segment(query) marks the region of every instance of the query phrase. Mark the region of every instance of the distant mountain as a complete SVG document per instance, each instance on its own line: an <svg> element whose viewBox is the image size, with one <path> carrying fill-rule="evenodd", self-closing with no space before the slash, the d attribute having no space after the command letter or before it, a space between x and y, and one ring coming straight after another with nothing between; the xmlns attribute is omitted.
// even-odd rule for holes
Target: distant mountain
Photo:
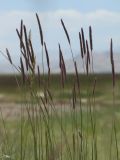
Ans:
<svg viewBox="0 0 120 160"><path fill-rule="evenodd" d="M93 54L93 64L94 72L99 73L106 73L111 72L111 69L110 54L107 52L96 53L98 52L94 53ZM118 73L120 72L120 53L114 53L114 60L115 68L115 72ZM76 56L75 59L75 60L77 64L78 71L82 73L84 72L83 67L83 62L81 58L80 54ZM73 73L74 71L74 67L72 59L68 59L70 60L65 60L66 68L68 73ZM59 67L58 62L54 62L53 64L52 62L52 67L51 67L52 72L56 73L60 71Z"/></svg>
<svg viewBox="0 0 120 160"><path fill-rule="evenodd" d="M111 66L110 57L110 53L108 52L96 52L94 53L93 54L93 64L94 72L99 73L106 73L111 72ZM0 73L14 73L16 72L10 64L3 58L1 58L0 69ZM56 56L54 61L54 57L51 58L53 59L50 59L51 72L54 73L58 73L60 72L59 63L59 58ZM75 71L73 62L71 57L68 60L67 55L65 59L66 68L68 73L73 73ZM116 52L113 56L114 57L115 71L116 73L120 73L120 53ZM84 72L83 67L83 62L81 58L80 54L77 54L77 56L75 56L75 60L77 64L78 71L81 73L83 73ZM45 59L44 66L45 72L47 72L47 66L46 57ZM19 67L19 63L18 61L14 61L17 67L18 65ZM40 68L42 73L42 63L40 63ZM39 58L38 60L38 65L39 63Z"/></svg>

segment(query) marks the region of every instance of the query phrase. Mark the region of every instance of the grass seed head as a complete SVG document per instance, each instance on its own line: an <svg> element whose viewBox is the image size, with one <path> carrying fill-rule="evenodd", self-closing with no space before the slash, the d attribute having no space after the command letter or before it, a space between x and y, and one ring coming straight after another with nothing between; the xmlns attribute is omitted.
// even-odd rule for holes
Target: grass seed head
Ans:
<svg viewBox="0 0 120 160"><path fill-rule="evenodd" d="M70 38L66 28L64 23L62 19L61 18L61 23L65 32L69 45L71 45Z"/></svg>
<svg viewBox="0 0 120 160"><path fill-rule="evenodd" d="M46 56L48 68L50 68L49 57L48 52L45 41L44 44Z"/></svg>
<svg viewBox="0 0 120 160"><path fill-rule="evenodd" d="M38 24L40 34L41 42L42 47L43 45L43 34L41 25L39 17L37 13L36 12L36 16Z"/></svg>
<svg viewBox="0 0 120 160"><path fill-rule="evenodd" d="M86 44L87 56L87 63L91 64L90 63L90 54L89 50L88 41L86 39Z"/></svg>
<svg viewBox="0 0 120 160"><path fill-rule="evenodd" d="M89 34L90 46L91 52L93 50L93 46L92 37L92 28L93 27L89 26Z"/></svg>
<svg viewBox="0 0 120 160"><path fill-rule="evenodd" d="M83 52L84 54L83 47L83 46L81 34L79 31L79 38L80 44L81 56L83 60L84 55Z"/></svg>
<svg viewBox="0 0 120 160"><path fill-rule="evenodd" d="M8 58L9 62L12 64L13 64L12 61L10 54L7 48L6 47L6 51Z"/></svg>
<svg viewBox="0 0 120 160"><path fill-rule="evenodd" d="M81 34L82 38L83 48L84 54L86 54L86 49L85 40L83 28L81 28Z"/></svg>
<svg viewBox="0 0 120 160"><path fill-rule="evenodd" d="M111 37L110 48L110 57L112 70L112 75L113 87L115 86L115 70L114 65L113 52L113 44L112 39Z"/></svg>

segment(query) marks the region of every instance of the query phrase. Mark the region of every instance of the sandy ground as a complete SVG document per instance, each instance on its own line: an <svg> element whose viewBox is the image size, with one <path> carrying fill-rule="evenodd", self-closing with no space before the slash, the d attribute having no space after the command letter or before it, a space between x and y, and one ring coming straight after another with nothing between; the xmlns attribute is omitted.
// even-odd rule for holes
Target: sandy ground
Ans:
<svg viewBox="0 0 120 160"><path fill-rule="evenodd" d="M19 103L9 102L11 103L7 102L0 102L0 120L2 116L5 119L13 119L20 118L21 114L21 105L23 108L23 110L25 114L26 116L27 114L26 108L24 104L22 105ZM62 102L58 101L60 102L55 102L55 110L59 113L60 110L61 112L61 107L62 105L62 110L68 112L72 109L72 101L68 103L69 102ZM86 99L82 99L82 107L85 112L87 108L86 106L87 102L87 100ZM104 105L102 103L101 105L99 100L99 102L100 103L96 103L96 108L97 110L101 110L102 107L100 107ZM111 105L112 102L111 101L107 101L105 102L104 107L105 105L105 104L110 105ZM76 106L79 110L80 108L79 103L78 102ZM120 104L120 101L116 101L116 104ZM31 106L31 110L32 112L32 108ZM48 108L50 107L48 106L47 106Z"/></svg>
<svg viewBox="0 0 120 160"><path fill-rule="evenodd" d="M13 103L4 102L0 102L0 120L1 118L2 117L7 120L12 120L18 118L16 119L20 118L21 114L21 105L24 113L24 115L28 115L26 108L26 105L18 103L15 103L11 102ZM62 107L62 111L66 112L70 112L70 111L72 108L72 103L69 103L69 104L65 102L66 103L62 102L56 102L54 105L54 107L52 106L54 108L50 109L51 107L48 105L47 104L47 108L50 112L50 114L52 109L52 113L58 112L56 113L61 113L61 109ZM31 111L30 113L32 113L32 111L33 106L31 104L30 107L31 105L30 109L31 107L30 111ZM39 107L37 107L38 109L36 110L40 111ZM79 105L77 105L77 108L79 108ZM44 107L43 104L42 107Z"/></svg>
<svg viewBox="0 0 120 160"><path fill-rule="evenodd" d="M20 117L21 109L21 105L19 104L13 103L9 103L3 102L5 103L0 103L0 118L2 115L4 119L13 119L19 117Z"/></svg>

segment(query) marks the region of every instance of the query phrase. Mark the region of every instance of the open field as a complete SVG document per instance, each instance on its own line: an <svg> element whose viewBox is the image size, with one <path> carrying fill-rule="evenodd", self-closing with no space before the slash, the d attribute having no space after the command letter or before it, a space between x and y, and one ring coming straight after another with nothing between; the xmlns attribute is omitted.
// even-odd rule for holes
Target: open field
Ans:
<svg viewBox="0 0 120 160"><path fill-rule="evenodd" d="M1 125L1 130L0 134L1 140L0 140L2 145L3 144L4 148L2 148L4 154L9 155L10 155L12 159L16 159L16 158L20 159L20 148L19 148L21 143L20 140L21 127L20 118L20 106L18 105L14 106L14 107L10 105L9 108L2 108L2 114L5 120L3 126L3 122L1 118L0 117ZM110 152L111 135L112 125L111 126L112 122L113 114L116 118L115 119L116 124L117 136L117 141L119 144L120 140L120 130L119 126L120 116L120 108L104 107L100 108L96 106L96 121L97 127L96 125L97 149L97 153L98 159L102 159L103 160L107 158L109 158ZM62 123L65 134L61 132L61 126L57 116L57 119L55 114L53 114L49 120L49 121L51 128L51 133L52 140L52 145L54 146L54 150L48 152L52 157L54 153L56 158L57 157L61 154L61 147L62 145L62 150L68 154L66 155L65 156L62 152L64 159L68 160L70 157L67 150L66 146L65 137L64 137L66 134L67 140L72 151L73 144L72 137L75 131L77 136L78 132L72 128L72 124L74 123L73 119L71 117L71 112L67 110L62 116ZM23 146L25 154L26 159L34 160L34 155L33 148L34 150L33 141L34 143L33 137L31 133L31 125L28 119L30 118L26 118L24 122L23 131L24 135L23 136ZM85 106L83 109L83 129L84 131L83 136L83 140L85 144L86 138L85 140L86 136L88 137L87 142L88 140L88 147L87 145L88 152L88 160L91 154L89 152L93 151L92 150L92 136L93 136L91 124L90 116L87 115L87 109ZM46 128L44 122L43 123L39 123L40 127L42 127L43 137L42 135L43 141L42 147L45 152L45 136L44 138ZM113 131L112 150L113 158L116 158L116 147L114 133ZM80 132L80 112L78 112L77 117L77 125ZM80 142L80 139L77 145L77 141L81 137L77 137L76 142L76 148L79 149L78 147ZM60 112L57 111L60 119ZM6 144L3 140L7 140ZM61 140L61 134L62 136L62 143ZM24 110L24 113L26 113L26 110ZM17 111L16 107L18 107Z"/></svg>
<svg viewBox="0 0 120 160"><path fill-rule="evenodd" d="M119 145L120 141L120 129L119 125L120 117L120 102L119 98L120 96L119 89L120 83L119 81L120 77L118 74L116 77L115 100L114 107L113 105L112 82L110 74L97 74L99 75L89 75L89 78L85 75L80 75L81 96L82 112L82 129L83 143L82 145L84 149L83 157L87 157L88 160L90 156L91 158L92 147L95 149L93 146L93 138L92 140L93 132L91 120L91 116L93 118L96 125L95 130L96 139L97 159L109 159L111 152L111 157L116 160L116 143L115 139L114 130L112 130L113 116L116 124L117 142ZM53 97L54 102L54 106L47 105L49 112L50 117L48 119L49 125L51 129L50 134L51 134L53 149L48 145L48 149L49 153L47 156L52 160L52 156L56 157L56 159L62 154L62 158L66 160L70 159L71 156L75 158L72 159L78 159L78 155L80 147L81 139L77 134L79 135L81 131L81 113L80 109L79 98L77 99L75 113L72 104L72 87L74 76L68 74L66 84L64 90L60 86L60 79L59 75L51 75L50 88L51 93ZM27 105L31 106L32 101L24 102L25 99L22 90L20 90L16 84L15 76L9 75L1 75L0 78L0 106L1 110L0 122L1 130L0 134L2 147L1 154L8 155L13 159L20 159L21 153L20 154L21 134L21 121L20 123L21 115L21 105L24 119L23 126L23 149L26 159L33 160L34 158L34 140L31 131L31 125L28 114ZM43 121L42 122L36 111L34 115L39 117L39 126L42 127L42 133L41 133L43 140L41 144L42 149L45 150L46 139L45 135L46 129L46 122ZM91 97L93 89L93 82L94 76L97 77L95 98L95 102L93 102L93 97ZM32 108L30 107L29 110L32 118L34 116ZM73 154L73 143L75 143L76 150ZM75 142L73 142L73 137L74 131L76 135ZM32 107L36 107L37 103L33 103ZM19 83L20 81L20 77L16 76ZM61 124L63 128L64 132L61 131ZM43 151L44 157L47 151ZM69 151L68 144L69 144L71 152ZM43 91L36 90L38 93ZM90 109L93 109L92 114ZM62 121L60 120L62 115ZM112 134L112 140L110 139ZM76 124L76 128L74 128Z"/></svg>
<svg viewBox="0 0 120 160"><path fill-rule="evenodd" d="M88 96L92 94L93 89L94 77L96 77L96 89L95 93L96 103L99 105L104 106L104 104L107 106L111 105L112 101L112 95L113 97L112 90L112 75L110 74L97 74L95 75L89 75L89 77L88 77L85 75L79 75L80 81L81 99L82 97L83 102L83 104L88 97ZM17 75L0 75L0 101L3 102L20 102L24 100L22 98L21 100L22 93L22 89L19 89L18 84L17 86L16 77L21 87L20 81L21 83L21 77ZM67 75L67 79L65 83L65 86L64 91L61 87L60 83L61 83L60 79L60 75L56 75L51 75L50 82L50 90L54 98L54 100L58 101L60 100L67 101L72 98L72 92L74 77L74 75ZM116 101L116 105L118 105L119 107L120 99L119 101L120 95L119 89L120 87L120 75L117 74L116 77L115 96ZM40 93L42 94L42 84L40 90L38 86L36 86L36 90ZM44 79L48 80L46 75ZM37 78L36 76L36 80L37 82ZM42 80L42 75L41 78ZM88 90L88 94L87 92Z"/></svg>

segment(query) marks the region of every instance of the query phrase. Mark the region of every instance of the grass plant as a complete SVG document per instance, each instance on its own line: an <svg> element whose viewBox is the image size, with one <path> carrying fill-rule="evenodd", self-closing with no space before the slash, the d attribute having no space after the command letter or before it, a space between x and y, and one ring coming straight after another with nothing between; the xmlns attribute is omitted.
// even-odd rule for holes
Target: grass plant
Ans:
<svg viewBox="0 0 120 160"><path fill-rule="evenodd" d="M80 53L84 70L84 75L81 75L78 71L77 65L72 47L70 36L63 20L61 18L61 23L67 39L74 66L74 72L72 76L67 73L64 57L61 45L58 43L59 53L59 63L60 73L57 75L51 75L51 68L47 46L46 42L45 42L41 24L38 14L36 16L40 38L41 55L42 69L36 62L36 57L31 35L22 20L21 21L20 30L16 29L17 34L20 42L20 49L21 53L20 58L20 63L19 67L15 66L8 49L6 49L6 54L1 52L4 57L8 60L15 70L17 70L20 76L15 76L15 82L12 78L11 84L13 85L17 82L16 93L19 91L22 101L19 98L19 103L21 104L19 116L14 120L5 120L2 114L2 108L0 111L1 115L1 119L0 123L1 129L0 133L1 137L0 154L0 159L23 160L102 160L108 159L113 160L119 160L119 138L120 132L118 123L120 118L119 115L115 114L120 113L119 102L117 107L115 99L117 94L115 94L116 90L116 85L119 85L115 78L115 73L113 53L113 44L111 38L110 49L110 58L112 69L112 76L111 80L104 77L107 75L97 75L94 71L93 46L92 33L92 29L90 25L89 30L89 39L86 39L83 28L79 31ZM108 98L113 97L112 101L106 105L100 98L100 95L106 92L105 96L109 95ZM112 81L112 92L109 93L104 90L109 87ZM44 60L45 56L47 61L47 74L45 73ZM101 81L105 79L103 88ZM5 81L1 79L1 83L5 85ZM99 105L103 107L99 110ZM10 91L14 88L11 86Z"/></svg>

